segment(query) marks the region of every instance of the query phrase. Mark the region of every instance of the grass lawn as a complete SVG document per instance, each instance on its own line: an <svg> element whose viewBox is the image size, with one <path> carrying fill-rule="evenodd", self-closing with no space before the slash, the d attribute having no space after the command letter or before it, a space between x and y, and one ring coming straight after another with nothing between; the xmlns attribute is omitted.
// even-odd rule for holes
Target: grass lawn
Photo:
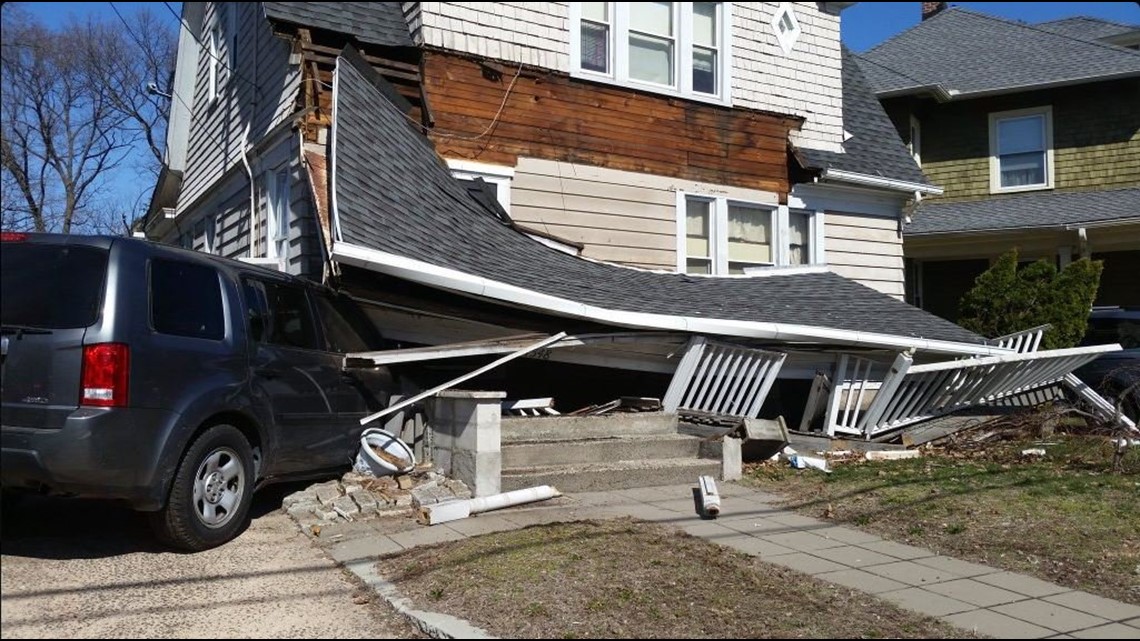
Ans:
<svg viewBox="0 0 1140 641"><path fill-rule="evenodd" d="M836 463L830 475L811 470L794 470L784 464L766 463L749 468L745 482L785 497L785 506L806 514L856 526L891 539L933 549L943 554L1007 569L1134 604L1140 604L1140 447L1130 447L1123 460L1124 473L1113 473L1105 439L1098 437L1056 436L1044 441L1007 441L967 450L933 451L922 458L887 462ZM1022 449L1044 447L1048 453L1042 458L1022 457Z"/></svg>
<svg viewBox="0 0 1140 641"><path fill-rule="evenodd" d="M418 607L462 617L500 638L977 638L970 633L844 587L832 585L660 525L623 519L537 526L411 550L379 561L378 570Z"/></svg>

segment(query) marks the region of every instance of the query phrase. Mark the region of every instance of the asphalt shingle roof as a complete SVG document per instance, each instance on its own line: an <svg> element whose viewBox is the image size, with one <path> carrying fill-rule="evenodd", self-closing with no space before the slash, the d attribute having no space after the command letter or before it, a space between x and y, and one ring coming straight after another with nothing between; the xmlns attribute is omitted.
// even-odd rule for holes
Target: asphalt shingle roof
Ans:
<svg viewBox="0 0 1140 641"><path fill-rule="evenodd" d="M923 184L930 184L912 158L864 77L854 54L844 46L842 60L843 108L844 128L852 136L843 143L844 153L805 148L799 149L799 156L812 168L829 168Z"/></svg>
<svg viewBox="0 0 1140 641"><path fill-rule="evenodd" d="M1068 36L1037 26L1015 22L959 8L950 8L862 54L860 66L876 93L906 93L937 84L952 94L1007 90L1060 82L1076 82L1100 78L1140 75L1140 52L1116 46Z"/></svg>
<svg viewBox="0 0 1140 641"><path fill-rule="evenodd" d="M1140 29L1140 25L1127 25L1087 16L1078 16L1058 20L1040 23L1035 26L1048 31L1072 37L1093 40L1098 40L1124 34Z"/></svg>
<svg viewBox="0 0 1140 641"><path fill-rule="evenodd" d="M1140 223L1140 188L1110 190L1086 192L1039 192L1002 196L979 201L942 203L937 201L923 201L912 217L913 222L905 228L904 234L911 235L1033 228L1046 228L1134 217Z"/></svg>
<svg viewBox="0 0 1140 641"><path fill-rule="evenodd" d="M874 290L829 272L747 278L711 278L631 269L572 256L538 243L503 222L472 198L465 186L453 178L431 144L373 85L384 81L351 50L338 59L333 158L336 218L343 243L386 252L540 293L611 310L741 321L785 323L971 343L983 342L982 337Z"/></svg>
<svg viewBox="0 0 1140 641"><path fill-rule="evenodd" d="M272 20L341 33L355 37L361 43L389 46L415 47L405 20L400 2L263 2L266 16Z"/></svg>

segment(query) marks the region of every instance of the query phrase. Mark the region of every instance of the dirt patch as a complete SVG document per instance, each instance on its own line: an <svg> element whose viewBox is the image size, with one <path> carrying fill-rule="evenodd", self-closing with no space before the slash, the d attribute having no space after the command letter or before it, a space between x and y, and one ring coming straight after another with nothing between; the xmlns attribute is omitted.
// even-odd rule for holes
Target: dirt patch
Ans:
<svg viewBox="0 0 1140 641"><path fill-rule="evenodd" d="M971 443L964 441L950 448L925 451L923 458L888 462L834 462L832 475L769 463L748 468L746 482L785 497L783 506L807 515L853 525L890 539L932 549L943 554L1035 576L1047 581L1140 605L1140 449L1134 446L1115 462L1110 438L1099 436L1058 435L1044 439L1002 440L1000 436ZM1022 453L1027 450L1044 450L1045 454Z"/></svg>
<svg viewBox="0 0 1140 641"><path fill-rule="evenodd" d="M420 608L461 617L499 637L513 638L978 638L939 621L903 610L871 596L772 565L663 526L626 519L537 526L413 550L379 561L379 570Z"/></svg>

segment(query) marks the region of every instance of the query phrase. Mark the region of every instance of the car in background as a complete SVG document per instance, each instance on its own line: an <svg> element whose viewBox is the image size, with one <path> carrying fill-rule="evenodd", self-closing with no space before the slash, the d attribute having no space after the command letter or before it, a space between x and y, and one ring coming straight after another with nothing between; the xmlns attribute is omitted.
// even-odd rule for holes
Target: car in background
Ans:
<svg viewBox="0 0 1140 641"><path fill-rule="evenodd" d="M1114 403L1120 403L1124 413L1135 421L1140 415L1140 307L1094 307L1089 318L1087 331L1081 345L1095 345L1119 343L1123 350L1106 354L1077 369L1074 373L1084 382Z"/></svg>
<svg viewBox="0 0 1140 641"><path fill-rule="evenodd" d="M244 528L254 489L271 482L328 475L348 469L359 447L361 417L387 406L394 379L385 367L344 369L344 353L383 348L378 331L351 298L300 278L234 260L131 238L3 232L0 236L0 480L5 495L20 491L124 501L137 510L149 512L156 532L163 541L183 549L200 550L226 543Z"/></svg>

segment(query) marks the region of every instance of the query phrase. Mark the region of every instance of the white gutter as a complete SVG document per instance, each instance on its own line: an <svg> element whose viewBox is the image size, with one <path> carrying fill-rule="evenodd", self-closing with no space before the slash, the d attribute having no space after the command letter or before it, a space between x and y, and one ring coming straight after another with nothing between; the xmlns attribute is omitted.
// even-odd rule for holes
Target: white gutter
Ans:
<svg viewBox="0 0 1140 641"><path fill-rule="evenodd" d="M961 230L961 229L913 232L904 230L904 236L916 237L927 236L956 235L980 235L1000 233L1015 233L1029 231L1065 230L1070 231L1085 228L1098 228L1140 224L1140 217L1130 216L1130 217L1100 221L1064 223L1058 223L1043 225L1020 225L1005 227Z"/></svg>
<svg viewBox="0 0 1140 641"><path fill-rule="evenodd" d="M824 169L820 178L824 180L831 180L872 187L888 189L907 193L912 195L917 192L922 194L939 195L943 194L943 189L936 186L893 179L848 171L833 169Z"/></svg>
<svg viewBox="0 0 1140 641"><path fill-rule="evenodd" d="M480 297L489 298L558 315L593 320L619 326L795 342L828 342L900 350L913 349L952 355L1003 355L1013 353L1010 349L994 346L793 324L691 317L614 310L590 305L530 290L386 252L338 241L333 243L332 258L344 263L425 285Z"/></svg>
<svg viewBox="0 0 1140 641"><path fill-rule="evenodd" d="M881 99L916 94L930 92L938 102L944 102L1010 94L1036 90L1042 90L1096 82L1103 82L1140 76L1140 72L1134 71L1127 71L1118 73L1090 76L1054 81L1036 83L972 91L963 91L956 89L947 89L940 84L920 85L882 91L874 94ZM878 64L872 60L870 64Z"/></svg>

